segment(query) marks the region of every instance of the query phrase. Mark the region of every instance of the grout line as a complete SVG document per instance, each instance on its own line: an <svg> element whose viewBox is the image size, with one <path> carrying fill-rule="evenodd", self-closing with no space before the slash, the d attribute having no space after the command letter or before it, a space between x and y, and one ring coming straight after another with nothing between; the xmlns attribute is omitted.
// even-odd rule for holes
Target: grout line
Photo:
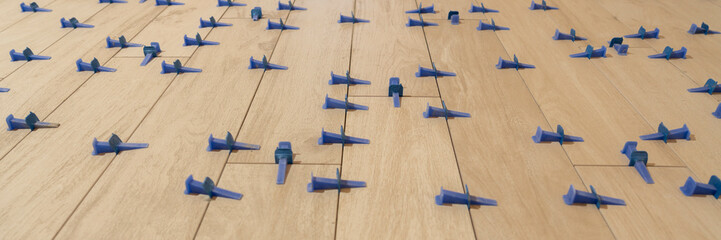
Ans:
<svg viewBox="0 0 721 240"><path fill-rule="evenodd" d="M349 77L350 73L352 64L352 60L353 44L355 28L355 23L353 23L351 30L350 43L349 54L348 67ZM334 239L337 239L338 222L340 207L340 191L337 195L336 208L336 212L334 228ZM343 165L344 157L345 145L341 146L340 164L338 168L339 173L339 177L342 177L343 171ZM345 130L346 128L347 130L348 111L346 110L344 114L343 125ZM346 84L346 98L350 93L350 84ZM357 0L353 0L352 12L355 13ZM346 79L349 81L351 79Z"/></svg>
<svg viewBox="0 0 721 240"><path fill-rule="evenodd" d="M542 109L536 97L531 90L521 72L516 71L517 75L523 82L532 98L536 104L539 111L542 115L544 119L548 126L552 126L545 113ZM565 148L562 145L561 148L569 162L571 166L576 173L579 179L585 187L589 185L584 182L584 181L580 173L579 173ZM608 228L609 231L615 239L619 239L615 235L604 215L599 210L598 212L601 217ZM498 33L494 33L494 34L503 48L506 53L510 56L510 53L505 45L499 36ZM551 17L545 16L554 22L556 21L550 18Z"/></svg>
<svg viewBox="0 0 721 240"><path fill-rule="evenodd" d="M261 73L260 79L257 84L254 91L253 96L242 119L240 126L236 132L235 137L237 141L237 139L250 111L259 89L265 77L266 70L265 68L262 74ZM210 205L211 201L208 201L202 215L194 234L192 239L196 239L198 234L206 215ZM269 62L272 59L274 52L280 42L283 31L281 30L277 37L274 45L268 58ZM225 169L230 162L229 162L232 151L226 158L225 163L222 167L217 179L217 183L219 184L223 175ZM290 10L286 16L285 15L286 23L289 18L291 11ZM230 7L228 7L224 13L218 19L222 19L225 14Z"/></svg>
<svg viewBox="0 0 721 240"><path fill-rule="evenodd" d="M449 119L445 119L448 135L451 145L458 173L459 178L461 182L461 187L465 190L466 183L463 180L462 173L457 153L455 148L455 144L453 140L452 134L448 120ZM429 59L432 65L434 64L426 31L424 26L421 26L426 47L427 52L429 57ZM471 228L473 232L475 240L479 238L475 228L475 224L473 220L473 216L469 207L467 210L469 219L471 224ZM443 99L437 75L433 78L435 80L438 93L438 97L443 103ZM420 12L418 15L422 18ZM418 2L415 3L418 5Z"/></svg>
<svg viewBox="0 0 721 240"><path fill-rule="evenodd" d="M80 207L87 197L107 171L117 157L117 154L111 158L106 166L101 173L96 179L92 185L81 199L76 205L72 212L68 216L61 226L53 236L52 239L56 239L59 234L64 228L69 221L75 213ZM135 128L127 138L130 139L142 123L162 97L178 76L177 74L168 84L158 98L148 110L141 120L137 124ZM93 74L84 82L70 95L57 106L48 116L49 116L56 110L76 92L96 74ZM114 58L121 50L117 50L114 55L109 58L109 59L103 63L106 64ZM141 33L152 21L151 19L136 35Z"/></svg>

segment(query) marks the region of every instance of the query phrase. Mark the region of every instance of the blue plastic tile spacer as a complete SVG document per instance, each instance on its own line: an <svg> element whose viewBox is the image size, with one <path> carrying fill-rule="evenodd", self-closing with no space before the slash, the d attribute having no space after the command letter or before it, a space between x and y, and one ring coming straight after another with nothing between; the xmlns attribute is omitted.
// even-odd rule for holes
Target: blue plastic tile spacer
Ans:
<svg viewBox="0 0 721 240"><path fill-rule="evenodd" d="M648 38L659 38L659 34L660 30L657 28L655 28L655 30L647 32L645 28L642 26L641 26L636 34L625 35L624 37L627 38L641 38L642 40Z"/></svg>
<svg viewBox="0 0 721 240"><path fill-rule="evenodd" d="M721 85L719 85L716 81L712 79L708 79L706 83L705 83L703 87L695 88L688 89L689 92L703 92L707 93L711 95L715 92L721 92Z"/></svg>
<svg viewBox="0 0 721 240"><path fill-rule="evenodd" d="M242 3L234 2L234 0L218 0L217 6L220 7L240 6L246 6L246 4Z"/></svg>
<svg viewBox="0 0 721 240"><path fill-rule="evenodd" d="M666 126L661 122L658 127L658 132L653 134L639 136L643 140L663 140L665 144L670 139L683 139L690 140L690 131L685 123L681 128L670 130L668 130Z"/></svg>
<svg viewBox="0 0 721 240"><path fill-rule="evenodd" d="M318 140L318 145L339 143L344 145L347 144L368 144L371 142L367 139L359 138L356 137L346 136L344 130L343 126L341 126L341 132L342 133L338 134L327 132L322 129L321 137Z"/></svg>
<svg viewBox="0 0 721 240"><path fill-rule="evenodd" d="M211 199L215 196L233 199L238 200L242 198L242 194L223 189L215 186L214 182L208 177L205 178L204 182L201 182L194 180L192 174L185 180L185 189L184 194L188 195L193 194L201 194L208 195Z"/></svg>
<svg viewBox="0 0 721 240"><path fill-rule="evenodd" d="M51 9L41 8L40 8L36 2L33 2L28 5L24 3L22 3L20 4L21 10L21 12L49 12L53 11Z"/></svg>
<svg viewBox="0 0 721 240"><path fill-rule="evenodd" d="M721 119L721 102L717 107L715 112L712 113L712 115L719 119Z"/></svg>
<svg viewBox="0 0 721 240"><path fill-rule="evenodd" d="M366 23L371 21L363 19L356 18L353 12L351 12L351 16L350 17L340 14L340 18L338 22L339 23L348 23L346 22L355 23Z"/></svg>
<svg viewBox="0 0 721 240"><path fill-rule="evenodd" d="M164 60L161 64L161 74L174 73L178 74L183 73L193 73L202 72L202 70L201 69L186 67L182 66L180 60L176 60L171 64L167 64Z"/></svg>
<svg viewBox="0 0 721 240"><path fill-rule="evenodd" d="M308 10L305 8L296 6L290 1L288 1L288 4L284 4L279 1L277 10Z"/></svg>
<svg viewBox="0 0 721 240"><path fill-rule="evenodd" d="M618 55L624 56L628 54L628 44L623 44L623 38L618 37L616 38L611 39L609 46L617 50L615 51L619 54Z"/></svg>
<svg viewBox="0 0 721 240"><path fill-rule="evenodd" d="M407 24L406 25L407 27L418 26L423 26L421 27L430 26L438 26L438 24L437 23L427 22L423 20L422 16L421 15L420 20L417 20L411 19L409 16L408 20L409 20Z"/></svg>
<svg viewBox="0 0 721 240"><path fill-rule="evenodd" d="M690 28L687 32L691 34L702 34L706 35L711 34L717 34L721 33L721 32L709 30L709 26L705 23L702 23L700 27L699 28L696 24L692 24Z"/></svg>
<svg viewBox="0 0 721 240"><path fill-rule="evenodd" d="M249 69L263 69L268 70L273 69L284 70L288 69L288 67L269 63L265 55L264 54L262 61L255 60L251 55Z"/></svg>
<svg viewBox="0 0 721 240"><path fill-rule="evenodd" d="M613 37L609 43L609 47L613 47L617 52L620 55L627 55L627 50L628 52L629 45L625 44L621 44L623 43L623 38L621 37Z"/></svg>
<svg viewBox="0 0 721 240"><path fill-rule="evenodd" d="M447 120L449 119L447 118L466 117L471 117L470 113L460 112L458 111L448 110L444 101L442 101L442 108L433 107L432 108L428 102L428 104L426 110L423 114L424 119L425 118L432 118L443 117Z"/></svg>
<svg viewBox="0 0 721 240"><path fill-rule="evenodd" d="M587 38L576 36L576 31L572 27L569 34L561 33L557 28L553 37L554 40L570 40L575 42L577 40L587 40Z"/></svg>
<svg viewBox="0 0 721 240"><path fill-rule="evenodd" d="M369 81L361 80L353 78L350 77L349 72L350 71L347 71L345 76L337 75L335 75L332 71L331 74L331 80L328 81L329 85L345 84L348 85L369 85L372 83Z"/></svg>
<svg viewBox="0 0 721 240"><path fill-rule="evenodd" d="M113 48L120 47L118 48L136 47L140 47L144 46L141 44L131 43L127 42L126 38L125 37L121 35L117 40L112 39L108 36L106 39L106 47L109 48Z"/></svg>
<svg viewBox="0 0 721 240"><path fill-rule="evenodd" d="M32 51L32 50L26 47L26 49L21 53L17 52L13 49L8 53L10 53L11 61L23 61L42 60L48 60L52 58L49 56L45 56L35 55Z"/></svg>
<svg viewBox="0 0 721 240"><path fill-rule="evenodd" d="M158 56L158 52L159 53L163 51L161 50L158 42L152 42L151 41L150 46L144 46L143 49L144 58L140 65L141 66L145 66L154 58Z"/></svg>
<svg viewBox="0 0 721 240"><path fill-rule="evenodd" d="M476 29L480 31L485 30L491 30L495 31L506 30L510 30L510 28L496 25L494 20L492 18L491 20L491 24L482 23L484 22L481 20L479 20L479 25Z"/></svg>
<svg viewBox="0 0 721 240"><path fill-rule="evenodd" d="M56 123L41 122L34 112L30 112L25 119L16 118L11 114L6 118L6 122L8 126L8 131L19 129L29 129L33 131L38 128L56 128L60 126L60 124Z"/></svg>
<svg viewBox="0 0 721 240"><path fill-rule="evenodd" d="M536 3L532 0L531 6L528 8L531 10L545 10L543 11L550 10L556 10L559 8L555 7L552 7L547 5L545 0L542 0L542 2L543 3L539 4Z"/></svg>
<svg viewBox="0 0 721 240"><path fill-rule="evenodd" d="M594 50L592 46L588 44L585 52L568 55L572 58L586 58L590 59L592 58L601 57L605 58L606 56L606 50L607 50L605 46L600 47L602 48L596 49Z"/></svg>
<svg viewBox="0 0 721 240"><path fill-rule="evenodd" d="M705 184L700 182L696 182L692 177L688 177L685 183L680 189L684 195L688 196L699 195L713 195L717 200L721 194L721 191L718 190L721 189L721 181L716 175L712 175L708 183L709 184Z"/></svg>
<svg viewBox="0 0 721 240"><path fill-rule="evenodd" d="M459 25L460 21L459 23L459 15L457 14L453 15L452 14L450 21L451 19L451 24L454 25Z"/></svg>
<svg viewBox="0 0 721 240"><path fill-rule="evenodd" d="M367 110L370 109L366 106L358 104L348 102L348 97L346 94L345 100L339 100L330 98L326 95L324 104L323 104L322 108L325 109L335 109L356 110Z"/></svg>
<svg viewBox="0 0 721 240"><path fill-rule="evenodd" d="M282 19L279 19L279 23L276 23L271 21L268 18L266 30L278 29L283 30L297 30L300 28L298 27L287 25L285 24Z"/></svg>
<svg viewBox="0 0 721 240"><path fill-rule="evenodd" d="M411 10L406 11L406 13L415 13L420 14L431 13L435 13L434 9L434 5L432 5L428 7L422 7L422 3L419 3L419 5L417 9Z"/></svg>
<svg viewBox="0 0 721 240"><path fill-rule="evenodd" d="M641 176L647 184L653 184L654 182L647 168L648 160L648 153L645 151L637 151L636 148L638 143L635 141L627 141L621 151L622 154L626 155L629 160L628 166L633 166Z"/></svg>
<svg viewBox="0 0 721 240"><path fill-rule="evenodd" d="M114 72L117 70L116 69L108 67L100 66L99 61L95 58L89 63L83 62L82 59L78 59L76 62L77 71L79 72L84 71L93 71L94 73L103 72Z"/></svg>
<svg viewBox="0 0 721 240"><path fill-rule="evenodd" d="M437 205L452 204L462 204L467 205L468 210L473 205L478 205L497 206L497 200L490 199L474 196L469 194L468 186L465 184L465 193L462 193L446 190L441 187L440 194L435 196L435 202Z"/></svg>
<svg viewBox="0 0 721 240"><path fill-rule="evenodd" d="M315 177L311 172L311 182L307 186L307 192L314 192L318 190L335 189L340 193L341 189L346 188L362 188L366 187L366 183L363 181L359 181L341 180L338 168L336 171L336 179L330 178Z"/></svg>
<svg viewBox="0 0 721 240"><path fill-rule="evenodd" d="M667 46L662 53L647 56L650 58L660 59L664 59L668 60L670 59L681 58L685 59L686 57L687 49L684 47L678 50L674 51L671 47Z"/></svg>
<svg viewBox="0 0 721 240"><path fill-rule="evenodd" d="M557 125L557 131L555 132L546 131L542 130L540 126L537 128L537 132L532 138L535 143L548 142L559 142L561 146L565 142L584 142L583 138L569 135L565 135L564 130L561 125Z"/></svg>
<svg viewBox="0 0 721 240"><path fill-rule="evenodd" d="M184 41L183 46L190 46L195 45L199 46L210 45L219 45L220 43L218 42L203 40L199 33L197 33L195 37L196 38L191 38L186 36L188 35L184 35Z"/></svg>
<svg viewBox="0 0 721 240"><path fill-rule="evenodd" d="M598 209L602 205L626 205L624 200L605 196L600 195L596 193L595 189L591 184L590 187L592 192L591 193L583 191L577 190L571 184L567 195L563 195L563 200L567 205L580 204L595 204Z"/></svg>
<svg viewBox="0 0 721 240"><path fill-rule="evenodd" d="M419 65L418 72L414 73L416 77L427 77L432 76L435 78L447 76L456 76L456 74L452 72L449 72L437 70L434 63L432 63L432 69L426 68L424 68Z"/></svg>
<svg viewBox="0 0 721 240"><path fill-rule="evenodd" d="M228 131L225 139L216 138L215 139L211 133L208 140L209 144L206 150L208 151L223 150L229 150L229 155L234 150L259 150L261 146L257 145L249 144L240 142L236 142L234 138Z"/></svg>
<svg viewBox="0 0 721 240"><path fill-rule="evenodd" d="M215 18L212 15L207 21L202 19L202 16L200 19L200 24L199 28L204 28L209 27L213 28L218 27L223 27L232 26L232 24L226 23L217 22Z"/></svg>
<svg viewBox="0 0 721 240"><path fill-rule="evenodd" d="M391 77L389 81L389 85L388 96L393 98L394 106L396 108L400 108L400 97L403 97L403 87L398 77Z"/></svg>
<svg viewBox="0 0 721 240"><path fill-rule="evenodd" d="M180 5L184 5L184 3L178 2L176 2L172 0L155 0L156 4L154 5L159 6L165 6Z"/></svg>
<svg viewBox="0 0 721 240"><path fill-rule="evenodd" d="M495 13L500 12L497 10L489 9L484 6L482 2L481 5L482 6L476 6L472 4L470 10L468 11L472 13L476 12L480 12L485 14L486 13Z"/></svg>
<svg viewBox="0 0 721 240"><path fill-rule="evenodd" d="M108 153L113 152L117 154L122 151L125 151L145 148L149 147L147 143L124 143L114 132L107 142L99 142L95 137L92 144L93 146L93 150L92 155L96 155L104 153Z"/></svg>
<svg viewBox="0 0 721 240"><path fill-rule="evenodd" d="M251 16L253 20L253 21L257 21L262 18L262 9L260 7L256 7L251 10Z"/></svg>
<svg viewBox="0 0 721 240"><path fill-rule="evenodd" d="M116 3L127 3L127 1L121 0L99 0L99 3L111 3L109 4Z"/></svg>
<svg viewBox="0 0 721 240"><path fill-rule="evenodd" d="M513 61L505 60L504 60L500 57L499 56L499 61L497 65L496 66L497 69L511 68L515 68L516 70L520 69L529 68L535 68L535 66L533 65L522 63L519 62L517 57L514 54Z"/></svg>
<svg viewBox="0 0 721 240"><path fill-rule="evenodd" d="M447 16L447 20L451 20L453 16L458 16L459 14L459 12L457 11L449 11Z"/></svg>
<svg viewBox="0 0 721 240"><path fill-rule="evenodd" d="M61 18L60 23L61 21L61 28L75 28L73 29L80 28L91 28L95 27L93 25L80 23L77 19L73 17L68 20L64 19L66 18Z"/></svg>
<svg viewBox="0 0 721 240"><path fill-rule="evenodd" d="M276 182L279 185L285 183L287 164L293 164L293 154L290 142L283 141L279 143L276 149L274 154L275 158L275 164L279 164Z"/></svg>
<svg viewBox="0 0 721 240"><path fill-rule="evenodd" d="M0 92L8 92L11 90L8 88L0 88Z"/></svg>

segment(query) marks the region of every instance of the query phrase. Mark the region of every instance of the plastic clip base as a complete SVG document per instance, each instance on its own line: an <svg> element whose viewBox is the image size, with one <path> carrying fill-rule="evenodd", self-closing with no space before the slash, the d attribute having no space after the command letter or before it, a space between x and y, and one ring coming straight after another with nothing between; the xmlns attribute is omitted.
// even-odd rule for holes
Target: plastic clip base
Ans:
<svg viewBox="0 0 721 240"><path fill-rule="evenodd" d="M32 131L39 128L56 128L61 125L57 123L41 122L35 113L31 112L23 119L16 118L11 114L6 118L6 122L8 126L7 130L12 131L18 129L29 129Z"/></svg>
<svg viewBox="0 0 721 240"><path fill-rule="evenodd" d="M208 151L225 150L229 150L229 154L235 150L259 150L261 146L257 145L250 144L238 142L237 143L230 132L227 132L226 139L214 138L211 133L208 140L209 146L205 149Z"/></svg>
<svg viewBox="0 0 721 240"><path fill-rule="evenodd" d="M422 7L422 3L420 3L417 9L411 10L406 11L406 13L415 13L420 14L435 13L434 9L434 5L432 5L428 7Z"/></svg>
<svg viewBox="0 0 721 240"><path fill-rule="evenodd" d="M499 56L499 61L497 65L496 66L497 69L511 68L515 68L516 70L528 68L535 68L535 66L529 64L519 63L517 58L515 54L514 57L514 61L504 60L500 57Z"/></svg>
<svg viewBox="0 0 721 240"><path fill-rule="evenodd" d="M543 11L550 10L556 10L559 8L555 7L552 7L547 5L545 0L543 0L541 4L538 4L536 3L532 0L531 6L528 8L531 10L545 10Z"/></svg>
<svg viewBox="0 0 721 240"><path fill-rule="evenodd" d="M64 19L66 18L61 18L60 23L61 21L61 28L74 28L72 29L81 28L94 28L94 26L93 25L80 23L79 22L76 18L75 19L74 17L68 20Z"/></svg>
<svg viewBox="0 0 721 240"><path fill-rule="evenodd" d="M428 103L426 111L423 113L423 117L426 118L432 118L443 117L447 120L450 118L462 117L465 118L471 117L471 113L460 112L458 111L448 110L444 101L442 101L442 108L432 107L431 107L429 103Z"/></svg>
<svg viewBox="0 0 721 240"><path fill-rule="evenodd" d="M288 67L275 64L272 64L268 62L266 56L263 56L263 57L262 61L255 60L251 55L249 69L260 69L269 70L273 69L282 70L286 70L289 68Z"/></svg>
<svg viewBox="0 0 721 240"><path fill-rule="evenodd" d="M604 196L597 194L593 186L590 186L592 192L591 193L583 191L577 190L571 184L567 195L563 195L563 200L567 205L580 204L595 204L598 209L602 205L626 205L624 200L610 197Z"/></svg>
<svg viewBox="0 0 721 240"><path fill-rule="evenodd" d="M569 135L565 135L564 130L561 125L557 125L557 132L551 132L542 130L540 126L537 129L536 135L532 136L532 140L536 143L547 142L559 142L561 146L565 142L584 142L583 138Z"/></svg>
<svg viewBox="0 0 721 240"><path fill-rule="evenodd" d="M706 184L700 182L696 182L692 177L688 177L685 183L680 189L684 195L688 196L699 195L713 195L717 200L721 194L721 181L716 175L712 175L708 183Z"/></svg>
<svg viewBox="0 0 721 240"><path fill-rule="evenodd" d="M685 59L686 57L687 49L684 47L680 48L682 49L676 50L674 51L672 47L667 46L662 53L647 56L649 57L647 58L660 59L665 59L667 60L679 58Z"/></svg>
<svg viewBox="0 0 721 240"><path fill-rule="evenodd" d="M99 61L95 58L89 63L83 62L82 59L78 59L76 62L77 71L79 72L84 71L93 71L94 73L103 72L115 72L116 70L117 69L101 66L100 67Z"/></svg>
<svg viewBox="0 0 721 240"><path fill-rule="evenodd" d="M480 12L485 14L486 13L495 13L500 12L497 10L489 9L484 6L482 2L481 5L482 6L476 6L472 4L471 7L472 8L468 11L471 13Z"/></svg>
<svg viewBox="0 0 721 240"><path fill-rule="evenodd" d="M331 78L328 83L331 85L345 84L348 85L369 85L372 83L369 81L361 80L353 78L351 78L348 71L347 71L345 76L337 75L332 72L331 73Z"/></svg>
<svg viewBox="0 0 721 240"><path fill-rule="evenodd" d="M210 178L206 177L204 183L194 180L192 174L185 180L185 189L184 194L188 195L193 194L202 194L207 195L211 198L214 196L233 199L238 200L242 198L242 194L223 189L215 186L213 182Z"/></svg>
<svg viewBox="0 0 721 240"><path fill-rule="evenodd" d="M98 154L114 152L116 154L120 153L121 151L125 151L139 149L147 148L149 145L146 143L123 143L121 139L115 134L113 134L107 142L99 142L96 137L92 142L93 150L92 155L98 155Z"/></svg>
<svg viewBox="0 0 721 240"><path fill-rule="evenodd" d="M588 59L600 57L606 58L606 52L607 48L604 46L600 47L602 48L596 49L594 50L592 46L588 45L585 52L568 55L572 58L588 58Z"/></svg>
<svg viewBox="0 0 721 240"><path fill-rule="evenodd" d="M362 188L366 187L366 183L363 181L359 181L341 180L340 176L338 168L336 171L336 179L329 178L315 177L311 172L311 182L307 186L307 192L314 192L318 190L335 189L340 193L341 189L346 188Z"/></svg>
<svg viewBox="0 0 721 240"><path fill-rule="evenodd" d="M345 100L346 101L329 98L327 94L324 103L322 107L324 109L335 109L356 110L367 110L370 109L366 106L348 102L348 97L346 94Z"/></svg>
<svg viewBox="0 0 721 240"><path fill-rule="evenodd" d="M176 74L185 73L193 73L202 72L202 70L201 69L186 67L182 66L180 60L176 60L171 64L167 64L164 60L161 64L161 74L176 73Z"/></svg>
<svg viewBox="0 0 721 240"><path fill-rule="evenodd" d="M446 190L441 187L440 194L435 196L435 202L437 205L452 204L462 204L467 205L468 210L473 206L478 205L497 206L497 200L490 199L474 196L469 194L468 187L469 186L465 185L465 193L463 193Z"/></svg>
<svg viewBox="0 0 721 240"><path fill-rule="evenodd" d="M343 126L341 126L341 133L339 134L327 132L322 129L321 137L318 140L318 145L331 144L368 144L371 142L367 139L353 137L345 135Z"/></svg>
<svg viewBox="0 0 721 240"><path fill-rule="evenodd" d="M667 129L665 125L661 122L658 127L658 132L653 134L643 135L639 137L643 140L663 140L665 144L670 139L683 139L690 140L690 131L685 123L681 128L670 130Z"/></svg>
<svg viewBox="0 0 721 240"><path fill-rule="evenodd" d="M239 3L232 1L234 0L218 0L217 7L223 7L240 6L245 6L247 5L243 3Z"/></svg>
<svg viewBox="0 0 721 240"><path fill-rule="evenodd" d="M44 56L36 55L32 52L32 50L26 47L26 49L21 52L17 52L13 49L8 53L10 53L11 61L23 61L42 60L48 60L52 58L48 56Z"/></svg>

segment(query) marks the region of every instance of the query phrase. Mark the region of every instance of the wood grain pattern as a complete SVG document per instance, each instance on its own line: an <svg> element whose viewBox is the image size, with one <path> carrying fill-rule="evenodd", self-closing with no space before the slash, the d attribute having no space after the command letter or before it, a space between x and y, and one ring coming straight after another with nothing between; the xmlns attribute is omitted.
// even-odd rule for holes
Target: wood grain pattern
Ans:
<svg viewBox="0 0 721 240"><path fill-rule="evenodd" d="M687 33L692 23L699 25L703 22L717 26L721 25L721 17L717 13L721 11L721 6L710 4L705 4L701 1L690 1L684 4L673 1L660 0L650 4L638 1L601 0L601 4L612 12L614 16L625 23L631 28L636 29L642 25L649 29L660 28L660 39L651 39L647 40L659 54L667 45L677 50L684 46L688 49L687 59L683 61L674 61L673 65L677 67L693 80L698 86L702 86L709 78L721 79L721 70L717 66L716 61L721 53L717 46L721 43L720 35L692 35ZM721 100L720 96L715 96L716 100ZM617 9L612 11L609 9Z"/></svg>
<svg viewBox="0 0 721 240"><path fill-rule="evenodd" d="M448 120L454 147L464 184L468 184L471 193L498 200L499 206L475 208L471 209L477 239L494 239L509 238L518 239L541 238L545 239L568 238L583 238L590 235L596 238L612 238L611 233L601 217L594 208L571 208L565 205L560 197L567 189L569 184L582 184L566 154L558 144L537 144L530 140L536 126L550 127L522 80L516 72L494 69L494 58L478 57L475 53L482 52L487 55L508 57L495 34L480 34L474 31L475 26L470 24L452 25L443 22L439 27L426 31L433 60L457 71L458 77L454 79L439 79L441 94L449 109L472 113L470 118L457 118ZM444 122L442 118L425 121ZM523 231L518 230L518 226L523 226Z"/></svg>
<svg viewBox="0 0 721 240"><path fill-rule="evenodd" d="M0 231L5 239L40 239L53 237L106 168L113 160L115 155L92 156L92 140L97 137L99 141L107 141L112 132L126 140L173 78L172 76L155 77L155 81L147 81L152 76L157 76L157 72L149 68L139 68L136 59L112 59L107 66L119 68L117 72L109 74L96 74L59 108L47 117L47 121L62 124L58 129L41 129L30 134L7 155L0 162L0 191L6 192L0 200ZM136 91L142 87L145 91ZM18 134L24 130L17 130Z"/></svg>
<svg viewBox="0 0 721 240"><path fill-rule="evenodd" d="M204 40L212 29L215 31L232 31L239 28L237 27L199 28L200 24L200 19L208 20L212 16L219 20L228 8L214 7L217 2L208 0L196 0L194 1L183 1L186 5L164 6L165 10L154 18L139 34L132 38L127 38L130 42L148 45L151 42L158 42L162 50L159 56L172 57L189 57L199 46L183 46L183 35L193 38L199 33ZM142 48L127 48L119 51L118 56L123 57L144 57ZM149 8L157 8L162 6L145 6ZM219 44L228 44L226 41ZM217 46L204 46L207 47L219 47Z"/></svg>
<svg viewBox="0 0 721 240"><path fill-rule="evenodd" d="M455 191L462 191L462 186L445 122L423 119L422 113L428 102L436 106L440 104L438 98L402 98L402 108L394 108L392 102L385 98L351 98L351 100L368 106L373 111L354 113L349 113L347 120L347 135L370 139L370 144L348 146L344 148L342 179L367 181L367 188L355 189L341 194L338 208L337 239L386 239L401 236L405 238L452 239L470 239L474 237L468 210L463 205L445 206L437 206L434 202L434 196L439 194L441 187Z"/></svg>
<svg viewBox="0 0 721 240"><path fill-rule="evenodd" d="M87 22L91 16L103 9L106 5L96 4L90 4L86 1L78 0L66 0L62 1L57 1L42 7L52 9L52 12L48 12L33 14L16 23L0 32L0 49L9 52L11 48L21 53L27 47L31 48L35 54L48 55L44 50L61 38L70 32L74 31L91 32L96 29L77 29L61 28L60 19L63 18L69 19L75 17L82 22ZM11 62L9 57L6 55L0 59L0 77L6 77L15 70L28 62L22 61ZM13 1L12 4L19 4L11 9L20 13L19 2Z"/></svg>
<svg viewBox="0 0 721 240"><path fill-rule="evenodd" d="M337 24L335 13L351 11L353 0L339 0L311 1L297 0L296 5L307 7L308 11L292 11L287 24L300 27L300 30L284 30L269 61L276 64L287 66L289 70L274 70L266 71L250 108L247 119L239 133L239 138L266 146L259 151L254 151L247 154L231 156L230 162L273 162L273 153L279 141L292 141L294 151L301 154L297 161L304 163L340 163L342 149L340 145L318 145L317 141L323 128L336 133L344 122L344 111L340 109L322 109L326 93L334 99L344 99L347 89L346 85L329 85L330 73L345 74L350 58L352 24ZM253 55L257 59L261 59L263 55ZM255 69L254 72L262 72L262 69Z"/></svg>
<svg viewBox="0 0 721 240"><path fill-rule="evenodd" d="M541 11L527 11L531 13L515 17L503 15L497 18L497 24L505 24L513 30L499 32L498 35L509 55L518 53L520 61L535 65L537 69L527 69L519 72L553 128L557 125L563 125L566 134L583 137L586 142L580 143L564 144L564 148L575 165L595 165L626 164L619 152L626 141L634 140L646 132L653 131L655 127L645 121L618 91L594 66L591 60L583 58L570 58L569 54L578 52L577 48L570 41L554 41L550 37L555 30L554 23ZM649 151L662 153L657 163L661 165L677 166L681 164L668 147L658 143L651 143L643 147ZM520 8L526 4L499 1L494 4ZM535 39L532 44L527 43L528 38ZM488 58L496 60L498 56L487 56ZM477 34L493 34L486 31ZM553 10L546 13L553 14Z"/></svg>
<svg viewBox="0 0 721 240"><path fill-rule="evenodd" d="M429 60L422 27L405 27L409 17L418 20L418 14L405 14L406 10L417 8L414 1L404 0L402 1L356 1L356 17L368 19L372 22L355 24L353 35L353 45L351 67L351 76L372 82L372 85L360 85L351 87L349 91L351 96L388 96L388 83L390 77L399 77L404 89L404 96L438 96L437 87L432 78L416 78L414 73L418 70L419 65L426 67L432 66Z"/></svg>
<svg viewBox="0 0 721 240"><path fill-rule="evenodd" d="M231 53L221 48L200 48L186 65L192 67L203 67L203 73L181 74L168 89L128 141L149 143L151 147L143 151L130 151L119 155L99 180L58 236L59 239L96 238L132 239L137 238L193 238L208 203L201 197L190 197L183 195L184 188L183 181L191 174L201 179L208 176L216 181L228 157L228 152L206 152L208 134L223 136L226 131L237 132L254 91L260 79L261 73L247 69L247 56L269 54L278 36L278 32L262 32L263 26L252 24L250 20L229 20L235 27L249 29L260 34L250 35L240 31L212 31L208 38L213 41L228 42L228 47L236 50ZM243 150L231 154L246 154ZM227 198L218 201L235 201Z"/></svg>
<svg viewBox="0 0 721 240"><path fill-rule="evenodd" d="M692 173L687 168L667 167L652 167L648 170L654 178L655 184L646 184L640 177L634 168L628 167L593 166L595 167L578 167L579 173L586 184L593 185L600 194L623 199L627 206L607 206L599 209L618 239L639 239L643 238L664 239L714 239L721 235L721 231L716 224L720 219L721 206L716 199L711 196L700 196L688 197L682 194L679 188ZM705 183L708 179L696 179Z"/></svg>
<svg viewBox="0 0 721 240"><path fill-rule="evenodd" d="M693 172L700 177L708 179L712 174L718 174L721 169L721 151L718 147L718 136L721 136L721 130L717 126L720 120L711 115L719 103L706 94L697 94L686 92L687 88L694 87L692 82L685 78L683 74L674 69L666 60L650 59L645 58L654 52L650 49L638 49L634 53L630 53L627 57L597 61L599 68L603 70L607 77L648 121L655 124L662 122L670 129L678 128L687 123L692 135L691 141L681 140L672 140L667 145L673 149ZM650 155L655 161L655 155ZM651 131L645 134L655 133Z"/></svg>
<svg viewBox="0 0 721 240"><path fill-rule="evenodd" d="M219 186L241 192L245 196L239 201L212 201L204 217L195 239L324 239L334 239L336 210L338 196L337 191L328 191L308 193L305 186L310 182L310 174L321 177L334 177L336 165L315 165L293 164L289 166L285 185L276 185L275 180L278 165L272 164L228 164L225 169Z"/></svg>
<svg viewBox="0 0 721 240"><path fill-rule="evenodd" d="M80 58L87 62L97 57L101 65L106 64L110 58L117 53L118 49L106 49L104 39L107 35L122 33L132 36L140 31L142 27L150 21L150 17L155 15L162 9L148 8L137 5L132 8L136 13L132 15L124 15L128 8L120 7L116 4L105 9L91 20L87 22L96 26L92 29L82 29L90 31L72 31L41 54L54 57L49 60L30 62L22 67L2 81L3 87L12 88L10 92L0 94L0 112L4 114L13 114L18 117L24 117L31 111L37 114L40 119L44 119L70 96L94 74L90 72L77 72L75 61ZM12 132L0 131L0 156L5 154L28 133L24 131L16 131ZM135 60L139 64L141 59ZM98 73L102 74L114 74L112 73Z"/></svg>

